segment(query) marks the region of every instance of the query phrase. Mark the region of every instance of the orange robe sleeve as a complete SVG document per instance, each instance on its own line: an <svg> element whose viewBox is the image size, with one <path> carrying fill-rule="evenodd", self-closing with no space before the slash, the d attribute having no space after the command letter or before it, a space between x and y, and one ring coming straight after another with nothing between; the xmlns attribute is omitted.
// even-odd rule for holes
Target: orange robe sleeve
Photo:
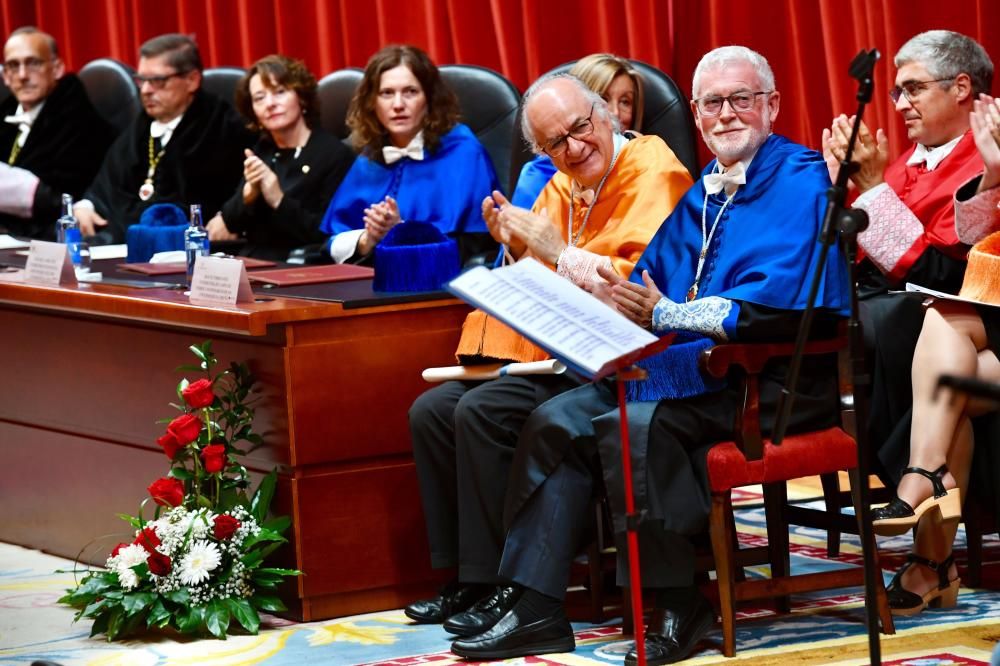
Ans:
<svg viewBox="0 0 1000 666"><path fill-rule="evenodd" d="M572 231L577 247L610 258L614 269L626 279L653 235L692 183L690 174L660 137L650 135L633 139L623 146L584 226L587 208L579 204L574 205ZM547 359L549 355L500 322L477 309L466 318L456 355L460 363L488 360L526 362ZM563 173L556 173L540 194L533 207L534 212L547 211L547 215L558 227L564 241L570 242L569 206L572 187L572 180Z"/></svg>

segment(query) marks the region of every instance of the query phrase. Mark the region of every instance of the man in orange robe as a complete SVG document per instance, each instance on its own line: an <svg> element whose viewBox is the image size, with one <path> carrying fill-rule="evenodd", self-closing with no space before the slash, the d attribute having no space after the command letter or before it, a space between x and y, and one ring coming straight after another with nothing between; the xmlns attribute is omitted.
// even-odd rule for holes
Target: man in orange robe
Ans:
<svg viewBox="0 0 1000 666"><path fill-rule="evenodd" d="M541 193L531 211L512 206L499 191L483 201L483 213L494 238L505 245L505 260L514 261L529 256L553 268L557 273L585 289L602 280L596 272L600 266L626 278L650 239L692 183L690 174L659 137L649 136L628 140L620 132L603 99L576 79L565 74L544 77L530 87L523 99L522 129L537 153L548 153L559 171ZM414 450L434 568L458 567L458 578L435 598L412 603L404 610L411 619L426 623L445 622L446 630L462 636L478 634L505 614L516 600L516 593L496 576L504 541L502 514L507 480L520 428L533 409L550 398L579 384L565 375L507 376L485 382L450 381L422 394L409 411ZM547 355L495 320L477 310L466 321L457 354L462 363L540 360Z"/></svg>

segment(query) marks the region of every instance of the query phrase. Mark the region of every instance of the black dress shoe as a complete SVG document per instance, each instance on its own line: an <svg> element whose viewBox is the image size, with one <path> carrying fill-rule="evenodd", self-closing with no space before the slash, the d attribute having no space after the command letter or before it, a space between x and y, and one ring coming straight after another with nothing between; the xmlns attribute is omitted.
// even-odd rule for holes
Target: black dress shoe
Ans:
<svg viewBox="0 0 1000 666"><path fill-rule="evenodd" d="M670 610L656 609L651 617L645 638L646 665L653 666L678 662L687 658L699 642L715 625L715 614L708 602L699 594L691 609L682 613ZM635 647L625 656L625 666L635 666L638 662L638 653Z"/></svg>
<svg viewBox="0 0 1000 666"><path fill-rule="evenodd" d="M555 615L522 625L515 611L510 611L499 620L491 629L480 635L457 640L452 645L452 652L462 657L483 660L487 659L494 660L552 653L569 652L575 650L575 641L571 626L561 607Z"/></svg>
<svg viewBox="0 0 1000 666"><path fill-rule="evenodd" d="M404 608L404 614L409 618L420 624L439 624L452 615L465 611L477 601L483 595L485 588L481 585L466 585L454 581L444 586L437 597L413 602Z"/></svg>
<svg viewBox="0 0 1000 666"><path fill-rule="evenodd" d="M449 617L444 623L444 629L453 634L464 637L474 636L490 629L511 610L521 595L521 589L510 586L499 586L494 589L493 593L475 603L469 610Z"/></svg>

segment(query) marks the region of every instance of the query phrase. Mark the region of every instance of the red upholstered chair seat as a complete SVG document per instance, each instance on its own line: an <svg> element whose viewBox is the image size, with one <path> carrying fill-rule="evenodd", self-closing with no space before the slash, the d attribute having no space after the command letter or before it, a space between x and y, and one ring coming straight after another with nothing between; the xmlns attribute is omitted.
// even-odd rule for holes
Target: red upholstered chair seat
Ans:
<svg viewBox="0 0 1000 666"><path fill-rule="evenodd" d="M730 441L717 444L710 449L707 459L707 469L712 492L722 492L741 486L783 481L790 479L855 468L857 461L856 442L839 427L832 427L825 430L786 436L780 447L773 445L770 440L764 440L763 455L760 460L748 461L735 442Z"/></svg>

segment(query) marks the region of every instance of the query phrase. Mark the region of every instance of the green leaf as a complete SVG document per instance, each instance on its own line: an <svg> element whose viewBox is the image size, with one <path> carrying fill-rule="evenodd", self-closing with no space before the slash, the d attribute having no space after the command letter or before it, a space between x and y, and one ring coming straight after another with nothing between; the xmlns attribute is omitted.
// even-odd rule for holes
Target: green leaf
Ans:
<svg viewBox="0 0 1000 666"><path fill-rule="evenodd" d="M90 631L90 637L93 637L99 634L107 632L108 623L109 621L110 613L104 613L95 618Z"/></svg>
<svg viewBox="0 0 1000 666"><path fill-rule="evenodd" d="M267 515L271 501L275 492L277 477L276 470L272 470L261 482L251 502L251 513L259 524L264 520Z"/></svg>
<svg viewBox="0 0 1000 666"><path fill-rule="evenodd" d="M253 569L260 565L264 558L264 554L259 550L251 551L246 554L240 559L247 569Z"/></svg>
<svg viewBox="0 0 1000 666"><path fill-rule="evenodd" d="M107 628L105 632L109 641L114 640L120 633L125 615L120 605L113 608L108 616L108 621Z"/></svg>
<svg viewBox="0 0 1000 666"><path fill-rule="evenodd" d="M156 626L163 627L169 622L171 615L170 611L168 611L161 598L156 598L150 610L147 620L147 626L150 627Z"/></svg>
<svg viewBox="0 0 1000 666"><path fill-rule="evenodd" d="M184 481L189 480L194 478L193 473L185 468L181 467L172 467L168 475L169 476Z"/></svg>
<svg viewBox="0 0 1000 666"><path fill-rule="evenodd" d="M260 620L258 613L248 601L244 599L240 599L228 598L225 602L232 615L239 623L244 628L252 634L257 634L259 630Z"/></svg>
<svg viewBox="0 0 1000 666"><path fill-rule="evenodd" d="M201 372L204 368L200 365L195 365L185 364L176 367L175 370L177 372Z"/></svg>
<svg viewBox="0 0 1000 666"><path fill-rule="evenodd" d="M274 596L254 595L250 601L252 605L259 609L267 611L283 611L288 609L280 599L280 598Z"/></svg>
<svg viewBox="0 0 1000 666"><path fill-rule="evenodd" d="M75 596L80 595L87 595L89 594L98 595L110 589L115 586L117 582L117 578L113 581L108 580L104 574L90 574L82 580L80 584L71 594Z"/></svg>
<svg viewBox="0 0 1000 666"><path fill-rule="evenodd" d="M269 542L278 542L282 543L288 540L280 534L269 529L261 528L261 530L257 535L247 538L244 542L244 548L248 549L257 544Z"/></svg>
<svg viewBox="0 0 1000 666"><path fill-rule="evenodd" d="M208 360L205 353L199 345L193 345L188 348L197 358L204 362Z"/></svg>
<svg viewBox="0 0 1000 666"><path fill-rule="evenodd" d="M291 524L291 518L288 516L280 516L264 521L261 525L261 527L277 534L283 534L285 531Z"/></svg>
<svg viewBox="0 0 1000 666"><path fill-rule="evenodd" d="M152 603L155 598L154 593L144 592L123 595L122 606L128 615L131 616L145 609Z"/></svg>
<svg viewBox="0 0 1000 666"><path fill-rule="evenodd" d="M182 633L191 634L195 634L200 633L204 620L205 606L192 606L182 611L176 616L177 627Z"/></svg>
<svg viewBox="0 0 1000 666"><path fill-rule="evenodd" d="M188 605L190 602L190 596L188 590L185 588L179 588L163 594L164 597L170 601L182 605Z"/></svg>
<svg viewBox="0 0 1000 666"><path fill-rule="evenodd" d="M230 621L230 613L226 605L220 599L214 599L207 604L205 612L205 624L211 634L221 639L225 639Z"/></svg>
<svg viewBox="0 0 1000 666"><path fill-rule="evenodd" d="M266 573L281 576L297 576L302 574L301 570L284 568L264 568L256 570L259 573Z"/></svg>
<svg viewBox="0 0 1000 666"><path fill-rule="evenodd" d="M95 618L107 607L109 602L106 598L102 598L87 605L82 612L82 616Z"/></svg>
<svg viewBox="0 0 1000 666"><path fill-rule="evenodd" d="M141 520L129 514L120 513L116 515L121 519L127 522L135 529L139 529L142 524Z"/></svg>

